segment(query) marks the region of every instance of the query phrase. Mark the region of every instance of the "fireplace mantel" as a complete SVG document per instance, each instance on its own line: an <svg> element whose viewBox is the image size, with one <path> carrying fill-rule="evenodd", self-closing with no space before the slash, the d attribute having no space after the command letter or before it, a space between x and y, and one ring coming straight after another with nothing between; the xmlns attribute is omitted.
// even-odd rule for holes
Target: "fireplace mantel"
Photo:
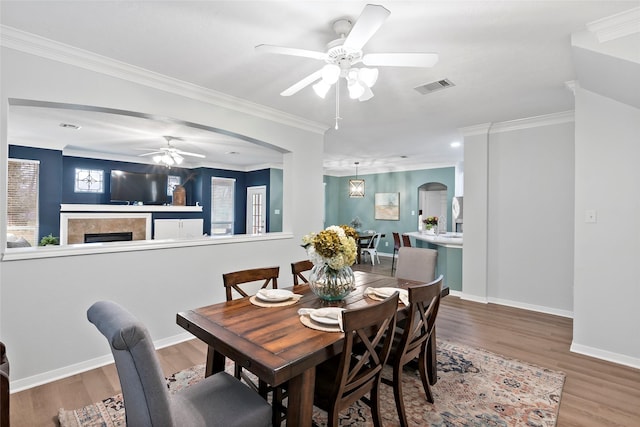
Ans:
<svg viewBox="0 0 640 427"><path fill-rule="evenodd" d="M61 204L60 212L125 212L129 213L140 212L138 213L147 212L202 212L202 206L173 206L151 205L119 205L97 204Z"/></svg>

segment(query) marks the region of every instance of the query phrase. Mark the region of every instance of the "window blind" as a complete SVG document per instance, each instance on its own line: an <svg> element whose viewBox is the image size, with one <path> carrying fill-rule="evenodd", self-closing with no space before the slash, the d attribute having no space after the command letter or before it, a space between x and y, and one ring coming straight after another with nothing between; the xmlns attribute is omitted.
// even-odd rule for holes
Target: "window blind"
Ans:
<svg viewBox="0 0 640 427"><path fill-rule="evenodd" d="M212 205L211 210L211 235L232 235L234 228L235 208L234 204L235 186L235 179L212 177L211 194Z"/></svg>
<svg viewBox="0 0 640 427"><path fill-rule="evenodd" d="M23 238L33 246L38 245L38 232L39 222L38 213L39 179L39 161L16 159L8 159L7 226L7 232Z"/></svg>

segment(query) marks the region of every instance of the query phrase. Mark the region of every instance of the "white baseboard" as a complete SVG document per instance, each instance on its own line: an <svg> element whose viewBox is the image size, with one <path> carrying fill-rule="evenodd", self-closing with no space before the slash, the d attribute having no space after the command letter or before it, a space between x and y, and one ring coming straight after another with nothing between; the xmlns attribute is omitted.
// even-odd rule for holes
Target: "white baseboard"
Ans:
<svg viewBox="0 0 640 427"><path fill-rule="evenodd" d="M94 369L101 367L114 362L113 356L109 354L75 364L42 373L10 382L10 390L12 394L18 392L44 384ZM186 332L153 342L156 349L162 348L180 343L195 338L192 334Z"/></svg>
<svg viewBox="0 0 640 427"><path fill-rule="evenodd" d="M638 369L640 369L640 358L636 358L625 355L583 345L572 342L570 349L571 352L577 353L603 360L627 366Z"/></svg>
<svg viewBox="0 0 640 427"><path fill-rule="evenodd" d="M573 318L573 312L570 311L557 309L548 307L529 304L515 301L507 300L496 298L488 297L488 302L496 304L538 312L560 316L562 317Z"/></svg>
<svg viewBox="0 0 640 427"><path fill-rule="evenodd" d="M474 295L463 293L465 292L460 292L460 297L461 299L485 304L489 302L488 301L486 297L482 297Z"/></svg>

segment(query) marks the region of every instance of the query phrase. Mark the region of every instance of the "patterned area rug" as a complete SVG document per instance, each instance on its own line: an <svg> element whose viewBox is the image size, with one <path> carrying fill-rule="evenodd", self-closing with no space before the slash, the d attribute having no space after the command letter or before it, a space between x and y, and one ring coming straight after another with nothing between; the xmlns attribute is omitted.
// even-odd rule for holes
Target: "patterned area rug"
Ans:
<svg viewBox="0 0 640 427"><path fill-rule="evenodd" d="M432 406L426 400L418 372L407 368L403 374L404 381L405 403L409 424L417 426L519 426L542 427L555 426L565 374L508 358L480 349L438 341L438 382L432 389L436 401ZM76 410L59 410L60 427L115 427L126 426L123 396L119 394ZM363 427L372 425L370 411L365 404L358 402L341 414L340 426L354 426ZM203 364L177 373L167 379L170 391L174 392L200 380L204 372ZM383 384L381 394L383 425L388 426L399 426L392 388ZM326 413L314 408L314 421L321 426L326 426ZM391 369L387 365L384 376L391 378ZM227 363L227 372L233 372L231 363Z"/></svg>

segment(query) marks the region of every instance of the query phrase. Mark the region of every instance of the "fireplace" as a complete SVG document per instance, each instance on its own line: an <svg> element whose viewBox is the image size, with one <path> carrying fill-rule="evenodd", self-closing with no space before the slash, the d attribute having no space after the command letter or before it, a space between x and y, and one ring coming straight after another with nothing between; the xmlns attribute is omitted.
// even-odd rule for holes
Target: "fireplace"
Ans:
<svg viewBox="0 0 640 427"><path fill-rule="evenodd" d="M84 243L97 243L108 242L125 241L129 241L133 240L133 232L109 232L107 233L84 233Z"/></svg>
<svg viewBox="0 0 640 427"><path fill-rule="evenodd" d="M151 240L151 213L128 213L120 212L116 213L106 212L95 213L91 212L74 212L68 213L62 212L61 217L61 224L60 241L61 245L100 242L131 240ZM91 236L87 241L87 236Z"/></svg>

